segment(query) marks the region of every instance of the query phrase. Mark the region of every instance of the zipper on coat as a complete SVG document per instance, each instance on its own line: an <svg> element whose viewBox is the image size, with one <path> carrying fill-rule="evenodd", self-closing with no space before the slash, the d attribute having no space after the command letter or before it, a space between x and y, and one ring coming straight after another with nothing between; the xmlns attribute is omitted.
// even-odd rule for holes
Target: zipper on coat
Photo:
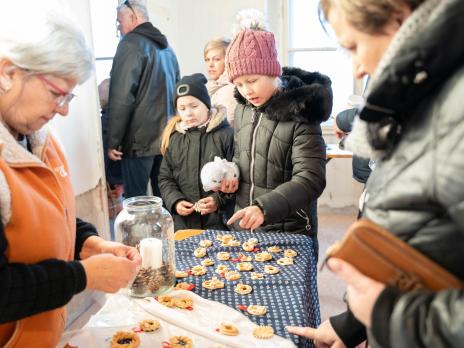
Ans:
<svg viewBox="0 0 464 348"><path fill-rule="evenodd" d="M312 226L311 226L309 217L306 212L302 209L301 209L298 211L297 209L296 214L302 218L306 221L305 229L309 232L311 230Z"/></svg>
<svg viewBox="0 0 464 348"><path fill-rule="evenodd" d="M199 168L199 173L197 174L200 174L202 166L201 162L202 156L202 147L203 137L201 131L199 134L199 138L198 145L199 143L198 154L198 164L197 168ZM202 186L201 182L200 175L197 175L198 193L198 198L197 202L203 198L202 195ZM200 225L201 229L204 229L205 225L206 215L204 216L200 214L202 213L196 213L199 215L200 221Z"/></svg>
<svg viewBox="0 0 464 348"><path fill-rule="evenodd" d="M254 183L254 164L255 160L256 140L257 132L262 119L262 113L259 113L258 120L257 124L253 131L252 141L251 152L250 175L250 180L251 184L249 197L250 201L250 207L253 203ZM254 123L257 112L258 111L254 110L251 120L252 123Z"/></svg>

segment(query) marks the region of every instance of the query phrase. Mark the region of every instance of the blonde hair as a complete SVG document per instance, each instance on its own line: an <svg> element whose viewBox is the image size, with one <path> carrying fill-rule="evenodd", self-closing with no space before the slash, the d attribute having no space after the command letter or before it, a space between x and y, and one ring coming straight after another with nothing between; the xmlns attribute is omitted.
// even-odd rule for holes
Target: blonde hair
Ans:
<svg viewBox="0 0 464 348"><path fill-rule="evenodd" d="M166 155L165 154L168 148L171 134L175 131L176 122L177 123L181 121L181 117L178 115L176 115L169 120L162 134L160 150L162 155Z"/></svg>
<svg viewBox="0 0 464 348"><path fill-rule="evenodd" d="M426 0L320 0L319 7L319 12L321 21L326 21L329 13L333 7L337 7L346 17L348 22L360 31L370 34L382 34L385 26L395 13L401 12L402 7L406 5L413 11Z"/></svg>
<svg viewBox="0 0 464 348"><path fill-rule="evenodd" d="M109 90L110 80L108 77L107 79L105 79L98 85L98 89L100 104L101 107L104 108L108 105L109 94Z"/></svg>
<svg viewBox="0 0 464 348"><path fill-rule="evenodd" d="M214 39L207 42L204 48L204 56L205 58L207 54L210 50L217 49L222 49L225 55L227 48L228 47L230 43L230 39L229 39L225 37L221 37L221 38Z"/></svg>

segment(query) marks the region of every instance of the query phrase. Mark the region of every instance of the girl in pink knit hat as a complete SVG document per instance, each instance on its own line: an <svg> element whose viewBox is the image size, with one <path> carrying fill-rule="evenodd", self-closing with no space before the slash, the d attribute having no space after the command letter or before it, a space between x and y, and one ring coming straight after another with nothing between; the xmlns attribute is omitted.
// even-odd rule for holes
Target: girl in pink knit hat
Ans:
<svg viewBox="0 0 464 348"><path fill-rule="evenodd" d="M235 36L226 53L226 68L229 79L236 87L235 94L238 103L235 113L235 140L234 161L240 168L240 183L223 183L221 190L227 193L236 192L236 202L235 213L228 222L238 229L261 229L274 232L287 232L305 234L312 236L317 250L317 218L316 201L325 187L325 174L326 154L320 124L330 116L332 105L331 81L328 77L316 72L311 73L295 68L281 68L277 55L274 33L263 30L262 26L252 23L250 28L243 29Z"/></svg>

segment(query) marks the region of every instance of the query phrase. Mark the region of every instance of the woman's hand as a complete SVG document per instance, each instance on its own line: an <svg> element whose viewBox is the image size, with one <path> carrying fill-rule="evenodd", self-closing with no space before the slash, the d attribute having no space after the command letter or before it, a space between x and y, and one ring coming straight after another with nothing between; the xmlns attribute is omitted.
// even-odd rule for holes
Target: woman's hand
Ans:
<svg viewBox="0 0 464 348"><path fill-rule="evenodd" d="M139 253L136 248L128 246L117 242L107 241L102 238L98 236L91 236L85 240L82 249L80 253L80 258L83 260L95 255L105 253L109 253L120 257L124 257L136 263L137 266L141 264L141 257Z"/></svg>
<svg viewBox="0 0 464 348"><path fill-rule="evenodd" d="M226 180L223 180L221 184L221 187L217 190L212 190L216 192L218 191L218 190L224 193L233 193L237 191L238 190L238 186L239 184L238 179L230 179Z"/></svg>
<svg viewBox="0 0 464 348"><path fill-rule="evenodd" d="M227 222L228 225L232 224L238 220L240 220L239 226L244 229L255 229L259 227L263 224L265 218L262 210L257 206L254 205L247 207L236 212Z"/></svg>
<svg viewBox="0 0 464 348"><path fill-rule="evenodd" d="M183 216L187 216L194 212L194 204L184 200L180 200L176 205L176 210L178 215Z"/></svg>
<svg viewBox="0 0 464 348"><path fill-rule="evenodd" d="M132 283L138 271L139 265L135 262L126 257L116 256L114 254L106 253L92 256L87 258L81 262L85 270L87 282L86 288L96 290L107 292L115 292L122 288L127 286Z"/></svg>
<svg viewBox="0 0 464 348"><path fill-rule="evenodd" d="M288 327L286 328L288 332L294 334L305 337L312 340L317 348L347 348L342 341L338 336L334 330L329 320L326 320L316 329L308 327Z"/></svg>
<svg viewBox="0 0 464 348"><path fill-rule="evenodd" d="M211 198L210 196L199 200L198 203L199 204L200 214L203 215L209 214L215 212L218 208L215 201L212 196Z"/></svg>
<svg viewBox="0 0 464 348"><path fill-rule="evenodd" d="M100 244L100 253L109 253L120 257L124 257L134 262L137 266L141 265L142 261L141 255L139 253L136 248L129 246L125 245L121 243L109 241L105 241Z"/></svg>
<svg viewBox="0 0 464 348"><path fill-rule="evenodd" d="M80 255L82 259L81 263L84 267L87 279L87 288L97 290L108 292L115 292L131 283L135 277L142 262L141 256L136 248L119 243L105 240L97 236L91 236L85 241Z"/></svg>
<svg viewBox="0 0 464 348"><path fill-rule="evenodd" d="M367 328L371 328L372 313L374 305L380 294L385 289L385 284L376 281L362 274L358 270L348 263L340 259L332 258L334 259L329 259L328 264L329 269L340 277L347 283L346 298L350 309L358 320L364 324Z"/></svg>

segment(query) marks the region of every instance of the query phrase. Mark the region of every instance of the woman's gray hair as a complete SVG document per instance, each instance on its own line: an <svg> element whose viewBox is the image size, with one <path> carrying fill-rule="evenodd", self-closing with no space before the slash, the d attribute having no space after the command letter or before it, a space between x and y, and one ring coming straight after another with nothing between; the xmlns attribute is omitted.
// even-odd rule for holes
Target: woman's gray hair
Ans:
<svg viewBox="0 0 464 348"><path fill-rule="evenodd" d="M94 55L86 43L83 34L79 28L61 14L41 13L26 14L19 22L13 12L2 10L0 16L0 59L7 59L20 68L28 70L33 73L50 74L63 78L72 79L79 83L83 83L94 70ZM33 12L33 9L19 13Z"/></svg>

